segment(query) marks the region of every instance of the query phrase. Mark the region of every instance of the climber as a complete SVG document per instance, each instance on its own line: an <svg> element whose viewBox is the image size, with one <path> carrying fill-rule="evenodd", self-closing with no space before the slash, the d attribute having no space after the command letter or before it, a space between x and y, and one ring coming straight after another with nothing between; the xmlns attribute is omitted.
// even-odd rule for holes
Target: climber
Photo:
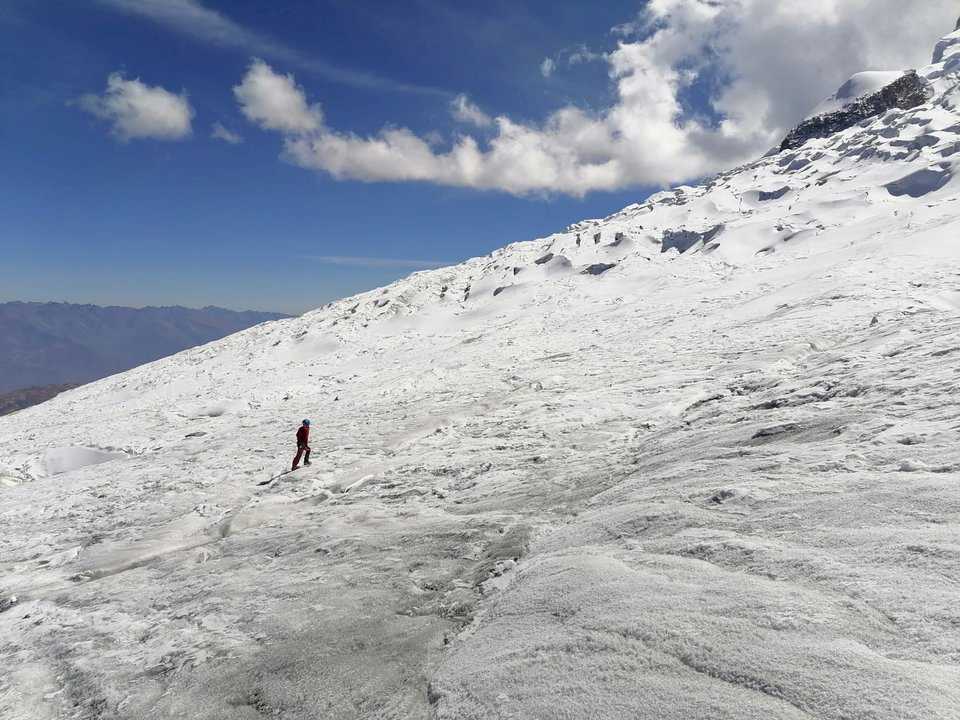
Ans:
<svg viewBox="0 0 960 720"><path fill-rule="evenodd" d="M309 437L310 423L310 419L304 419L296 434L297 452L292 465L291 471L298 469L299 464L302 456L304 461L304 466L310 466L310 456Z"/></svg>

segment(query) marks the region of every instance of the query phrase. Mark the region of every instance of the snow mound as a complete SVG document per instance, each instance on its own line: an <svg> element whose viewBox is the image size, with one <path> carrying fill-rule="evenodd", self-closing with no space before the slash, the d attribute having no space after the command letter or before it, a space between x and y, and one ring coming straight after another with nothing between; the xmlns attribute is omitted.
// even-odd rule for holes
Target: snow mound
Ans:
<svg viewBox="0 0 960 720"><path fill-rule="evenodd" d="M192 419L215 418L236 414L246 407L246 403L240 400L232 399L234 400L221 400L185 405L182 412L184 416Z"/></svg>
<svg viewBox="0 0 960 720"><path fill-rule="evenodd" d="M124 453L85 447L54 447L44 451L42 457L42 467L48 475L57 475L72 472L88 466L100 464L127 457Z"/></svg>

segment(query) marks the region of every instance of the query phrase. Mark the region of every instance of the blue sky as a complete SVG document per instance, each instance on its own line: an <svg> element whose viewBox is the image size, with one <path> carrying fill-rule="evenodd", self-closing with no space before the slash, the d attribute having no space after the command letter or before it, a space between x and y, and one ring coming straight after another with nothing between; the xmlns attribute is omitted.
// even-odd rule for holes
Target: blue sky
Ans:
<svg viewBox="0 0 960 720"><path fill-rule="evenodd" d="M762 32L794 33L801 54L804 32L837 49L823 63L798 69L786 52L780 73L755 69L757 40L741 15L760 0L744 0L737 14L696 0L585 3L581 1L379 2L360 0L221 1L209 0L11 0L0 9L0 140L4 149L0 186L0 300L60 300L106 304L204 304L298 312L389 281L431 263L453 263L514 241L545 235L581 218L606 215L664 185L707 174L765 149L796 117L864 65L899 63L924 55L951 13L948 3L917 4L921 27L908 37L880 22L863 29L863 16L833 12L799 22L787 11L765 11ZM242 143L210 137L215 122ZM260 84L254 83L254 58L260 58ZM111 75L118 83L115 97L106 92Z"/></svg>

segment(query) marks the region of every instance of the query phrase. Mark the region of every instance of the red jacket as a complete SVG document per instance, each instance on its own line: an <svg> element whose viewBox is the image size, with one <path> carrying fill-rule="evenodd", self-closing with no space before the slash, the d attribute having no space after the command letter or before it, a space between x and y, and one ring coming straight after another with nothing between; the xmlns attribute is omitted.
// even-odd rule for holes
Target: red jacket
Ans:
<svg viewBox="0 0 960 720"><path fill-rule="evenodd" d="M298 446L304 446L308 445L309 437L309 426L301 425L297 432L296 437Z"/></svg>

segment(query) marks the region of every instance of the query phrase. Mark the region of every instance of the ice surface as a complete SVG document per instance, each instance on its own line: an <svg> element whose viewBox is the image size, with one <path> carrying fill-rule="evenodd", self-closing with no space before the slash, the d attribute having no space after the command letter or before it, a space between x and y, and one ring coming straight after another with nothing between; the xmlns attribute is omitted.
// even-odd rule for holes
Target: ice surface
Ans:
<svg viewBox="0 0 960 720"><path fill-rule="evenodd" d="M598 219L452 267L422 273L297 318L268 324L74 391L0 421L0 716L14 720L45 718L524 718L665 718L955 720L960 716L960 455L955 362L960 356L960 219L955 167L960 120L949 46L929 73L939 92L929 104L883 117ZM313 466L259 485L289 466L293 433L302 417L312 417ZM104 448L125 458L92 466L71 458L54 477L43 460L65 448ZM684 231L702 234L684 248L662 249Z"/></svg>

